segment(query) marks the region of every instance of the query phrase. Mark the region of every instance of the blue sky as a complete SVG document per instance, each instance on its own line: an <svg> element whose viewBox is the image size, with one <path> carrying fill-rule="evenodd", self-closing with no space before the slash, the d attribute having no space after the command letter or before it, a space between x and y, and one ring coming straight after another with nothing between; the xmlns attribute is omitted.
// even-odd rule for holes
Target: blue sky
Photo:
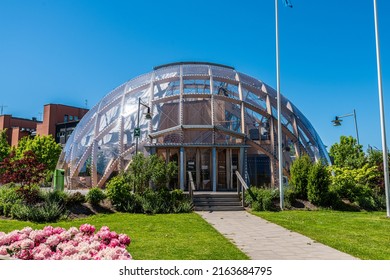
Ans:
<svg viewBox="0 0 390 280"><path fill-rule="evenodd" d="M276 88L275 63L275 23L274 0L211 1L207 0L187 1L169 0L165 1L73 0L42 1L24 0L0 0L0 105L5 105L4 113L26 118L38 117L46 103L60 103L83 107L87 99L89 109L112 89L136 76L152 70L157 65L180 61L207 61L233 66L239 71L255 77ZM357 113L360 141L365 150L369 145L381 148L381 141L376 68L373 0L332 0L324 1L292 0L294 8L285 8L280 0L279 12L281 91L306 115L320 135L325 145L329 146L338 141L341 135L355 135L353 117L345 118L341 127L332 127L331 120L336 116L350 113L355 109ZM390 134L390 1L378 0L378 5L383 83L388 139Z"/></svg>

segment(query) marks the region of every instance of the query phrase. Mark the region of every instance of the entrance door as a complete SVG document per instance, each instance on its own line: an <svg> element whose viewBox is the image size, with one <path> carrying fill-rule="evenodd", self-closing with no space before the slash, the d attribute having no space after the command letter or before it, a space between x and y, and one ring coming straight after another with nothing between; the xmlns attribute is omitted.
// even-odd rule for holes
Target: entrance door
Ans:
<svg viewBox="0 0 390 280"><path fill-rule="evenodd" d="M200 169L200 179L199 190L211 191L212 190L211 165L211 149L199 149L200 157L200 165L199 163Z"/></svg>
<svg viewBox="0 0 390 280"><path fill-rule="evenodd" d="M235 174L239 167L239 150L237 149L225 148L227 149L217 149L217 191L237 191L237 178Z"/></svg>

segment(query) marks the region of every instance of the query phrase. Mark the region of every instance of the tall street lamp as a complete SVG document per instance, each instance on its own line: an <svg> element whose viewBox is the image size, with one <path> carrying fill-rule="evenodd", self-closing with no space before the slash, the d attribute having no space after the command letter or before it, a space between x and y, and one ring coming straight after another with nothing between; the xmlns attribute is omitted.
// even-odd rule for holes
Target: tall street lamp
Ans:
<svg viewBox="0 0 390 280"><path fill-rule="evenodd" d="M140 109L141 105L147 108L147 113L145 113L145 118L148 120L152 119L152 117L149 106L141 102L141 98L139 98L138 101L137 121L137 125L135 129L134 130L134 136L136 139L136 146L135 153L137 156L138 152L138 140L141 134L140 128L139 125L140 113Z"/></svg>
<svg viewBox="0 0 390 280"><path fill-rule="evenodd" d="M354 108L353 113L348 114L339 116L335 116L335 118L336 119L332 120L334 126L341 126L342 118L347 117L353 116L354 118L355 127L357 139L357 143L358 145L360 144L359 139L358 129L357 122L356 112Z"/></svg>
<svg viewBox="0 0 390 280"><path fill-rule="evenodd" d="M386 139L386 134L384 114L383 92L382 85L381 65L380 60L379 34L378 30L377 7L377 2L378 1L374 0L374 19L375 27L376 49L377 64L378 82L379 103L380 111L381 130L382 140L382 150L383 156L384 176L386 199L387 217L390 217L390 198L389 183L388 160L388 153Z"/></svg>

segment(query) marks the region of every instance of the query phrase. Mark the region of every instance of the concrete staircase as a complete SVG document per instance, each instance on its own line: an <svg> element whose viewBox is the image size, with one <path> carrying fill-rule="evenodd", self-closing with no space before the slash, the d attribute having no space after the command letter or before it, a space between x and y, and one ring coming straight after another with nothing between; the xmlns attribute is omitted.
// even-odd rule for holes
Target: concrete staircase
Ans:
<svg viewBox="0 0 390 280"><path fill-rule="evenodd" d="M244 210L238 194L235 192L211 192L205 193L199 192L195 192L193 197L194 209L196 211L240 211Z"/></svg>

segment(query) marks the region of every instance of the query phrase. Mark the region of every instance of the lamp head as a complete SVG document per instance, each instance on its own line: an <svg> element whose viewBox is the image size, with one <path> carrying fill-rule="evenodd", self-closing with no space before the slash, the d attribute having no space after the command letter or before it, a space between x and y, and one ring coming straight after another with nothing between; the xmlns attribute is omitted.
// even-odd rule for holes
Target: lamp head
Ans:
<svg viewBox="0 0 390 280"><path fill-rule="evenodd" d="M150 120L152 119L152 114L150 113L150 109L151 108L147 107L147 113L145 115L145 119Z"/></svg>
<svg viewBox="0 0 390 280"><path fill-rule="evenodd" d="M332 120L334 126L341 126L341 124L342 120L338 118L340 117L336 116L334 120Z"/></svg>

